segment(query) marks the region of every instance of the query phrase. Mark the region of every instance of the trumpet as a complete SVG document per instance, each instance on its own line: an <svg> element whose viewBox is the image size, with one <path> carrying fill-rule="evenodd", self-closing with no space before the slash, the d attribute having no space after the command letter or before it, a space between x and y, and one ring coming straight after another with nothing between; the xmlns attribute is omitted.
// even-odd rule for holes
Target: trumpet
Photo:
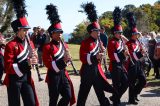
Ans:
<svg viewBox="0 0 160 106"><path fill-rule="evenodd" d="M72 60L67 62L69 65L70 63L72 67L75 74L78 75L79 75L79 73L76 69L74 65ZM64 42L61 38L60 41L61 42L66 54L69 55L70 55L70 54L66 47L65 46Z"/></svg>
<svg viewBox="0 0 160 106"><path fill-rule="evenodd" d="M39 82L40 81L43 81L43 79L40 74L38 64L38 59L36 58L38 58L36 50L32 49L29 36L27 35L26 34L26 39L30 48L29 52L30 50L30 56L29 54L30 58L31 67L36 69L38 77Z"/></svg>

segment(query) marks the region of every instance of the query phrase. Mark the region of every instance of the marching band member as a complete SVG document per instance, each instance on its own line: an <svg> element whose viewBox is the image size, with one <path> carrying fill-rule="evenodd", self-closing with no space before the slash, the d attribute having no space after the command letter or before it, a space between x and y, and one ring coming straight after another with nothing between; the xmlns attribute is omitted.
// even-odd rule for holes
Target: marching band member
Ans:
<svg viewBox="0 0 160 106"><path fill-rule="evenodd" d="M121 102L120 103L120 99L127 89L128 87L128 81L127 72L124 67L123 64L124 59L125 61L125 56L129 53L125 50L124 49L124 45L122 39L121 41L121 36L123 32L121 24L121 17L122 19L121 9L118 8L120 7L116 7L113 13L114 22L114 26L113 31L114 36L113 38L109 40L108 47L108 55L110 60L109 69L111 73L112 80L113 86L117 91L118 92L118 96L115 95L117 94L113 94L113 96L109 98L113 101L113 106L119 106Z"/></svg>
<svg viewBox="0 0 160 106"><path fill-rule="evenodd" d="M130 53L135 65L129 65L128 75L129 81L129 101L127 101L131 104L135 104L136 105L139 103L136 101L139 101L137 97L138 95L144 87L146 84L146 79L145 74L141 67L141 62L140 60L142 56L143 58L144 50L143 51L142 46L138 40L137 40L139 36L139 33L136 27L136 24L134 14L131 12L127 14L127 18L130 29L130 33L131 39L125 44L128 46L129 52Z"/></svg>
<svg viewBox="0 0 160 106"><path fill-rule="evenodd" d="M29 28L30 30L30 27L25 16L27 13L25 9L26 6L25 5L24 0L12 0L13 6L16 13L17 19L12 22L11 25L11 26L13 30L16 34L16 37L8 43L7 44L5 48L4 59L4 63L6 74L5 78L4 83L7 87L8 99L8 105L11 106L20 106L20 94L22 97L22 101L23 99L24 106L39 106L39 103L36 95L33 81L31 77L31 64L35 64L36 60L36 57L35 59L31 59L34 58L36 56L35 52L31 53L31 49L34 49L33 42L32 44L32 48L31 45L30 47L26 38L28 31ZM32 54L34 57L30 57Z"/></svg>
<svg viewBox="0 0 160 106"><path fill-rule="evenodd" d="M73 105L75 102L75 98L73 86L70 78L66 69L65 69L69 61L71 61L71 57L69 53L65 50L66 47L68 51L68 47L65 43L64 46L61 41L61 39L63 31L61 27L61 21L59 18L57 7L52 4L46 6L46 8L48 16L49 21L50 19L51 25L48 29L49 34L52 40L47 44L45 46L44 44L42 58L43 56L43 61L48 70L47 73L46 81L48 85L49 95L49 106L68 106L68 105L70 101L70 105ZM62 97L58 103L57 103L59 96L60 93Z"/></svg>
<svg viewBox="0 0 160 106"><path fill-rule="evenodd" d="M77 106L85 106L86 100L92 85L94 89L99 101L100 105L101 106L109 106L110 104L108 98L105 97L104 90L112 93L115 92L115 91L112 86L108 83L107 79L102 69L100 60L101 61L103 54L102 52L101 54L100 48L104 48L102 42L99 42L98 37L100 37L100 27L98 22L97 21L98 18L96 13L95 6L91 1L90 3L84 4L82 4L82 7L87 14L88 16L88 18L91 22L92 23L87 26L87 30L90 36L84 40L82 42L80 48L80 59L82 63L81 69L80 70L81 82L78 95Z"/></svg>

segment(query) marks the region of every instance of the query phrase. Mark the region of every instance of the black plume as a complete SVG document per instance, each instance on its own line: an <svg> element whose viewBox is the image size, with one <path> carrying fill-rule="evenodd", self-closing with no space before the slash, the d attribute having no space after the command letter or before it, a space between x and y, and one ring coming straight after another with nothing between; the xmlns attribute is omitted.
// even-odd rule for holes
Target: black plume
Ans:
<svg viewBox="0 0 160 106"><path fill-rule="evenodd" d="M130 12L126 14L126 16L128 23L129 27L132 28L136 27L136 20L133 12Z"/></svg>
<svg viewBox="0 0 160 106"><path fill-rule="evenodd" d="M121 9L119 7L115 7L114 11L113 12L114 25L121 25L122 16Z"/></svg>
<svg viewBox="0 0 160 106"><path fill-rule="evenodd" d="M25 11L26 5L25 4L25 0L11 0L11 3L13 3L14 10L16 13L17 18L21 18L25 16L26 15L28 15L26 9Z"/></svg>
<svg viewBox="0 0 160 106"><path fill-rule="evenodd" d="M48 14L48 19L49 19L51 24L55 24L61 22L61 20L59 18L58 11L55 5L51 4L49 5L47 5L45 9L47 10L46 14Z"/></svg>
<svg viewBox="0 0 160 106"><path fill-rule="evenodd" d="M81 7L82 8L85 10L83 11L87 13L85 14L89 17L86 17L91 21L89 22L93 22L97 21L98 17L97 15L97 11L94 9L96 8L94 4L91 2L90 3L82 4Z"/></svg>

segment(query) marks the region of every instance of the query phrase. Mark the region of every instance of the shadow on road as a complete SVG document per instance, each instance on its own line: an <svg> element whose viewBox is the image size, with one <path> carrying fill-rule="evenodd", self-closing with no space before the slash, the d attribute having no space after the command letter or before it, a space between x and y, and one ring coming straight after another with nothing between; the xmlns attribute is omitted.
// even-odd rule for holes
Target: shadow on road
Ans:
<svg viewBox="0 0 160 106"><path fill-rule="evenodd" d="M160 97L160 86L159 88L155 88L154 90L154 88L150 90L146 91L148 93L140 95L143 97Z"/></svg>

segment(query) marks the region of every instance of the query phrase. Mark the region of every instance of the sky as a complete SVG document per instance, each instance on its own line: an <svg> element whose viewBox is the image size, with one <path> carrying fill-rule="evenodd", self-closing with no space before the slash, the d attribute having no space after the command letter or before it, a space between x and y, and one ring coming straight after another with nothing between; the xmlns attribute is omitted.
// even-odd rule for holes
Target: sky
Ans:
<svg viewBox="0 0 160 106"><path fill-rule="evenodd" d="M59 15L62 22L62 28L65 34L66 33L71 33L76 28L75 26L82 22L84 20L86 20L87 16L83 13L78 12L78 10L81 10L80 5L83 3L92 2L95 4L97 12L99 16L103 13L107 11L113 11L115 7L116 6L120 6L118 7L123 8L125 5L132 4L138 7L143 4L149 4L153 5L157 0L87 0L89 1L85 0L26 0L26 9L28 13L27 19L29 23L29 24L32 28L36 26L40 26L45 29L49 29L47 28L51 25L49 20L47 18L45 7L49 4L51 3L57 6L58 12Z"/></svg>

